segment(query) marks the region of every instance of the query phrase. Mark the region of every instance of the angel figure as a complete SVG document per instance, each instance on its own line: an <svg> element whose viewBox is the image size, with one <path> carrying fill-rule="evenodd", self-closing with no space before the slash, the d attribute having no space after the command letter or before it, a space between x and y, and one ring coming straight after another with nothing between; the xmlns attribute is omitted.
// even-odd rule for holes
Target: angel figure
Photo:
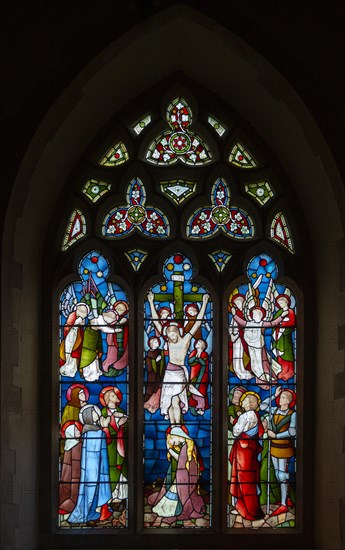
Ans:
<svg viewBox="0 0 345 550"><path fill-rule="evenodd" d="M281 367L281 371L278 375L278 378L287 381L294 375L294 344L293 337L296 325L296 318L294 310L291 307L291 291L286 288L283 294L276 293L275 300L278 310L275 315L275 318L284 312L287 312L283 321L279 327L276 327L272 334L272 350L277 359L277 361Z"/></svg>
<svg viewBox="0 0 345 550"><path fill-rule="evenodd" d="M248 346L248 350L250 358L250 367L253 374L263 389L269 389L267 382L277 379L277 374L281 371L281 367L273 358L269 358L266 350L264 336L265 328L269 328L276 327L281 324L284 318L288 313L284 311L277 317L272 320L274 309L273 282L271 278L264 300L260 306L258 302L254 287L249 283L243 306L243 319L238 314L233 306L231 310L234 319L240 328L244 328L244 339ZM255 286L257 288L261 281L262 276L260 276Z"/></svg>
<svg viewBox="0 0 345 550"><path fill-rule="evenodd" d="M60 374L69 377L74 377L79 367L80 363L84 333L84 327L88 316L90 312L90 308L86 303L82 302L77 303L77 299L73 285L70 285L67 289L61 305L62 314L66 317L66 322L63 329L63 338L60 345Z"/></svg>
<svg viewBox="0 0 345 550"><path fill-rule="evenodd" d="M99 377L105 373L112 376L116 375L116 369L125 367L127 363L127 357L124 352L124 349L127 345L127 338L124 338L124 326L128 331L126 314L128 310L127 302L121 301L117 301L112 286L108 284L108 292L104 298L94 283L90 280L90 284L83 290L88 292L84 295L83 300L88 300L90 304L89 324L85 327L79 367L82 378L88 381L97 381ZM108 348L110 355L106 358L102 372L101 368L101 360L103 353L102 337L101 333L107 334L107 343L114 344L113 348ZM122 353L124 366L119 367L118 362ZM110 342L111 335L116 339ZM119 347L116 349L115 341Z"/></svg>
<svg viewBox="0 0 345 550"><path fill-rule="evenodd" d="M248 345L244 337L244 329L239 327L233 316L229 324L229 365L233 370L236 376L241 380L250 380L253 376L250 367L250 361L248 349ZM245 296L239 293L237 288L237 292L233 292L229 302L229 309L234 307L236 311L236 315L243 319L243 305L245 300Z"/></svg>

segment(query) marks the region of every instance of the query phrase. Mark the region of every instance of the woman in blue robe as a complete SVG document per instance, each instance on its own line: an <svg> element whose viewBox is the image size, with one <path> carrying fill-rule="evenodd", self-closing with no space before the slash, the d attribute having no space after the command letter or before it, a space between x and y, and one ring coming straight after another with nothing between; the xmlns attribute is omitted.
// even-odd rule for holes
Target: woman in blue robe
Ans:
<svg viewBox="0 0 345 550"><path fill-rule="evenodd" d="M82 437L81 474L77 504L68 519L68 522L74 524L86 523L91 526L95 523L108 519L112 514L108 507L108 502L112 499L111 491L106 437L100 424L101 414L97 406L89 404L84 406L80 412L80 419L83 424Z"/></svg>

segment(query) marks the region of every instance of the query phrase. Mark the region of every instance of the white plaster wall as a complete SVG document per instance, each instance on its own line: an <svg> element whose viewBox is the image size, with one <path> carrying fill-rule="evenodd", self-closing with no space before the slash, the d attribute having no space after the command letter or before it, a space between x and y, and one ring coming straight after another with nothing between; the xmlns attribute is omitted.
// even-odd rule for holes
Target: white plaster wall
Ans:
<svg viewBox="0 0 345 550"><path fill-rule="evenodd" d="M318 501L315 505L316 541L319 548L340 548L338 500L344 493L344 456L341 449L345 399L334 401L333 374L339 371L340 353L331 327L339 324L339 313L336 306L339 293L340 258L334 252L337 243L343 236L339 211L339 198L342 187L331 153L308 111L289 84L258 54L229 32L201 14L182 6L164 12L148 20L116 41L91 63L73 82L49 112L39 128L19 169L8 212L3 247L3 267L5 291L3 295L4 343L2 350L3 402L13 401L13 412L3 417L5 437L9 434L8 460L4 471L12 477L15 507L3 506L6 529L6 550L31 550L36 548L37 532L36 450L39 433L37 398L37 370L39 349L38 313L41 291L40 271L42 247L55 202L72 168L89 142L114 113L133 97L178 69L223 98L247 119L273 150L293 183L300 201L305 207L308 229L313 235L313 244L316 261L319 330L314 342L318 349L318 363L315 367L319 380L316 399L317 423L316 484ZM156 48L164 39L165 43L173 41L175 48ZM189 37L187 55L184 40L178 40L178 36ZM13 509L17 525L13 539ZM329 451L332 447L332 468L329 467ZM30 490L20 488L27 483Z"/></svg>

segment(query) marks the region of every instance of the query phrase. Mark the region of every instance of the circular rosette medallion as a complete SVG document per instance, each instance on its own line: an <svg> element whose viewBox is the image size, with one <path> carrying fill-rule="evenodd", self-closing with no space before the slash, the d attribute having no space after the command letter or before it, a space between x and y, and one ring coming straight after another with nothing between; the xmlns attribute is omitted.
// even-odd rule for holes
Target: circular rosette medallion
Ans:
<svg viewBox="0 0 345 550"><path fill-rule="evenodd" d="M172 134L169 140L169 145L171 150L177 154L183 154L190 150L191 145L191 141L189 137L186 133L181 132L177 132Z"/></svg>
<svg viewBox="0 0 345 550"><path fill-rule="evenodd" d="M211 216L213 221L217 224L219 225L223 225L225 224L229 221L230 217L230 213L228 208L224 206L220 205L220 206L213 207Z"/></svg>
<svg viewBox="0 0 345 550"><path fill-rule="evenodd" d="M130 222L136 225L137 224L141 224L146 218L146 213L145 208L139 205L136 205L129 208L128 211L127 217Z"/></svg>

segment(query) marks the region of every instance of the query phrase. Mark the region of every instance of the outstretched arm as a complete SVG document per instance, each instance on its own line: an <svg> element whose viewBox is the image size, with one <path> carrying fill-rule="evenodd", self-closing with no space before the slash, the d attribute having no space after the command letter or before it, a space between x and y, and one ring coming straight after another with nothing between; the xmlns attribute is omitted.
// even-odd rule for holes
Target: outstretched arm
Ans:
<svg viewBox="0 0 345 550"><path fill-rule="evenodd" d="M190 335L194 335L196 332L200 327L204 317L208 301L209 301L209 295L204 293L203 298L203 303L199 313L198 318L189 331Z"/></svg>
<svg viewBox="0 0 345 550"><path fill-rule="evenodd" d="M91 325L93 330L97 330L107 334L111 334L119 331L119 329L114 326L109 326L106 322L103 317L103 315L99 315L97 318L91 319L90 324Z"/></svg>
<svg viewBox="0 0 345 550"><path fill-rule="evenodd" d="M264 327L274 327L280 324L283 320L288 314L288 311L285 311L275 319L271 321L264 321L262 325Z"/></svg>
<svg viewBox="0 0 345 550"><path fill-rule="evenodd" d="M262 411L266 411L270 408L271 404L274 400L278 398L282 390L282 388L281 386L277 386L274 395L272 395L263 400L260 405L260 410Z"/></svg>
<svg viewBox="0 0 345 550"><path fill-rule="evenodd" d="M154 295L152 291L149 291L147 296L150 307L151 314L153 321L155 327L159 333L160 334L162 334L162 325L159 320L159 319L154 303Z"/></svg>
<svg viewBox="0 0 345 550"><path fill-rule="evenodd" d="M244 327L247 325L247 321L246 321L237 315L236 311L234 307L233 306L231 310L233 317L233 318L239 326Z"/></svg>

